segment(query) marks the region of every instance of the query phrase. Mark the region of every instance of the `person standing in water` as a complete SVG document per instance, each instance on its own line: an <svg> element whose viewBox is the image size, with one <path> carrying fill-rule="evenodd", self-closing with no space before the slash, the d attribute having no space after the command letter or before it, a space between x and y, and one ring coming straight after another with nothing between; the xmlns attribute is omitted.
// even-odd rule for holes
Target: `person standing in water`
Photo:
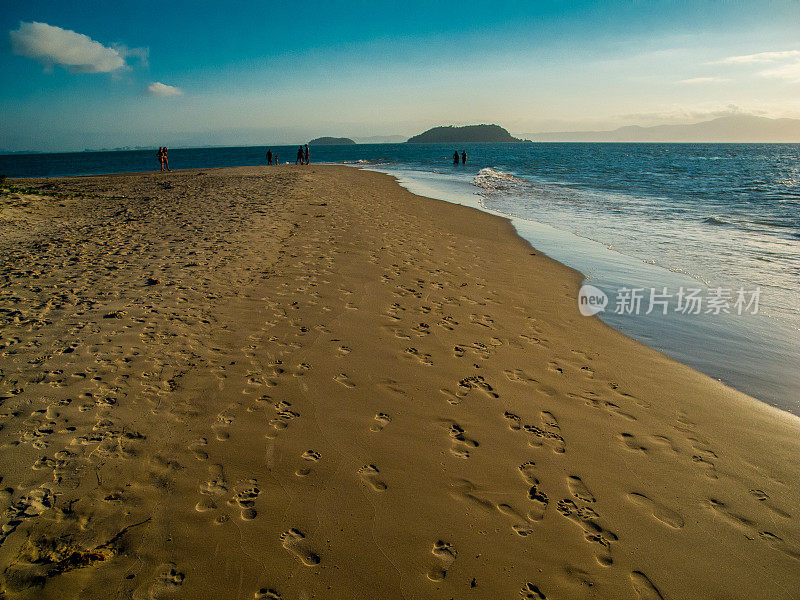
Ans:
<svg viewBox="0 0 800 600"><path fill-rule="evenodd" d="M467 160L467 155L465 151L462 151L461 155L462 163L462 164L466 164Z"/></svg>
<svg viewBox="0 0 800 600"><path fill-rule="evenodd" d="M267 165L272 165L273 157L273 155L271 149L268 149L266 155Z"/></svg>
<svg viewBox="0 0 800 600"><path fill-rule="evenodd" d="M310 165L310 156L309 149L307 144L305 144L304 147L304 161L306 165Z"/></svg>
<svg viewBox="0 0 800 600"><path fill-rule="evenodd" d="M458 151L455 151L453 155L453 163L454 165L458 165L459 163L459 156Z"/></svg>

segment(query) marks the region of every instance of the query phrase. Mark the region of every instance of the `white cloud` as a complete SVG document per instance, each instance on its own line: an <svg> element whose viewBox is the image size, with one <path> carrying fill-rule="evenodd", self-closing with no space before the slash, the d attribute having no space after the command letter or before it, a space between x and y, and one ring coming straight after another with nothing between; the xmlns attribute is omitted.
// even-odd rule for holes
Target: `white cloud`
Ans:
<svg viewBox="0 0 800 600"><path fill-rule="evenodd" d="M691 84L720 83L729 82L730 79L718 77L696 77L694 78L690 78L678 81L680 82L678 83Z"/></svg>
<svg viewBox="0 0 800 600"><path fill-rule="evenodd" d="M733 56L707 64L726 65L745 67L749 66L763 69L755 72L758 76L775 79L781 79L793 82L800 82L800 50L786 50L784 51L773 51L756 53L747 55Z"/></svg>
<svg viewBox="0 0 800 600"><path fill-rule="evenodd" d="M761 76L769 78L782 79L796 82L800 82L800 60L798 60L793 62L767 69L760 73Z"/></svg>
<svg viewBox="0 0 800 600"><path fill-rule="evenodd" d="M773 51L757 53L753 54L727 57L711 64L755 64L777 62L783 61L789 59L796 59L800 58L800 51L796 50L790 50L786 51Z"/></svg>
<svg viewBox="0 0 800 600"><path fill-rule="evenodd" d="M12 50L16 54L37 60L49 71L57 64L72 72L85 73L95 73L116 72L128 68L126 57L136 55L145 66L147 61L147 49L130 49L123 46L111 47L105 46L85 35L41 22L21 22L19 28L9 32Z"/></svg>
<svg viewBox="0 0 800 600"><path fill-rule="evenodd" d="M151 82L144 91L149 95L162 98L165 97L177 96L182 95L183 92L177 87L164 84L160 82Z"/></svg>

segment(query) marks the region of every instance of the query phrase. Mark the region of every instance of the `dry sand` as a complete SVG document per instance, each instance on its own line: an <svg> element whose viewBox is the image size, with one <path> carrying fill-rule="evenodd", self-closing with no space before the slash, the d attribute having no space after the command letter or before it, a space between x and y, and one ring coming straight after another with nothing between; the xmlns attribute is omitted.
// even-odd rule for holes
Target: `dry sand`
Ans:
<svg viewBox="0 0 800 600"><path fill-rule="evenodd" d="M0 453L2 598L441 599L786 599L800 597L800 421L693 371L576 312L580 275L536 252L502 218L409 194L387 176L343 167L315 166L190 171L19 182L44 193L0 198Z"/></svg>

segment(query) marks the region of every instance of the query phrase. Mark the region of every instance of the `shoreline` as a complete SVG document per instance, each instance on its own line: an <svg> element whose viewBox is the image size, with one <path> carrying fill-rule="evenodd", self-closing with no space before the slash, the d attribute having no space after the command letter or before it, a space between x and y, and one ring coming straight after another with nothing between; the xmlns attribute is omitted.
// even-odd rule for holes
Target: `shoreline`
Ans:
<svg viewBox="0 0 800 600"><path fill-rule="evenodd" d="M721 380L711 376L650 345L633 338L624 331L601 319L597 314L583 319L590 319L608 330L610 334L615 334L620 336L626 341L639 347L655 353L667 360L690 370L700 376L728 390L744 397L760 406L765 406L777 413L774 414L787 416L800 427L800 416L751 395ZM387 172L354 165L341 165L346 167L378 173L385 174L390 177L401 187L415 196L436 202L446 202L498 218L508 223L508 233L517 238L533 252L554 263L578 280L577 288L587 279L585 274L578 269L565 264L543 252L536 247L518 231L513 222L515 219L525 220L519 217L485 208L474 207L453 201L425 196L411 191L399 181L397 176ZM574 303L577 307L577 296ZM331 164L325 166L340 166Z"/></svg>
<svg viewBox="0 0 800 600"><path fill-rule="evenodd" d="M799 356L791 342L793 330L784 329L787 324L767 314L733 316L724 314L707 317L703 314L685 318L676 314L647 316L642 314L620 316L608 310L598 315L605 323L629 337L758 400L800 417L800 406L795 398L800 394L800 379L787 377ZM597 241L538 220L487 206L485 198L463 182L432 177L425 173L408 170L366 166L362 167L398 177L401 185L413 193L479 209L483 212L511 220L517 234L559 262L584 274L584 283L600 287L611 299L615 289L623 287L648 289L666 284L672 291L682 286L693 287L711 286L708 282L612 249ZM775 346L754 351L742 341L766 336L771 338ZM725 351L725 360L720 355L720 349Z"/></svg>
<svg viewBox="0 0 800 600"><path fill-rule="evenodd" d="M16 522L0 546L7 597L117 597L199 597L207 593L236 598L324 598L611 597L628 598L791 597L799 582L800 520L793 513L800 472L799 418L749 397L576 310L581 274L545 256L517 234L510 220L467 207L413 195L390 176L346 166L222 168L134 174L59 179L55 185L76 197L2 199L3 302L14 301L1 330L3 417L0 444L8 522ZM65 562L70 551L89 557L77 564Z"/></svg>

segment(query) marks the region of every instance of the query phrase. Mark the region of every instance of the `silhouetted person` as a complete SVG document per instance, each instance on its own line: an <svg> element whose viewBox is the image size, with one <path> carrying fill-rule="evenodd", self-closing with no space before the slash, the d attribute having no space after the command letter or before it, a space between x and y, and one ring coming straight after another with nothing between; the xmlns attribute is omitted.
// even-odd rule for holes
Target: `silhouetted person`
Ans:
<svg viewBox="0 0 800 600"><path fill-rule="evenodd" d="M276 153L274 156L274 164L277 166L279 163L278 155Z"/></svg>
<svg viewBox="0 0 800 600"><path fill-rule="evenodd" d="M304 162L304 153L303 148L302 146L298 148L296 160L296 164L303 164Z"/></svg>
<svg viewBox="0 0 800 600"><path fill-rule="evenodd" d="M163 162L162 166L162 170L171 171L169 167L168 160L168 148L163 146L162 150Z"/></svg>
<svg viewBox="0 0 800 600"><path fill-rule="evenodd" d="M271 149L268 149L267 153L266 154L267 164L272 166L273 156Z"/></svg>
<svg viewBox="0 0 800 600"><path fill-rule="evenodd" d="M462 164L466 164L467 160L467 155L465 151L462 151L461 155L462 163Z"/></svg>
<svg viewBox="0 0 800 600"><path fill-rule="evenodd" d="M453 164L458 165L460 161L458 152L456 151L455 150L453 157Z"/></svg>
<svg viewBox="0 0 800 600"><path fill-rule="evenodd" d="M159 147L159 148L156 155L159 161L161 171L164 171L164 155L163 151L164 149L163 147Z"/></svg>
<svg viewBox="0 0 800 600"><path fill-rule="evenodd" d="M308 144L304 145L304 161L306 165L310 164L310 159L309 161L310 155L308 145L306 145Z"/></svg>

